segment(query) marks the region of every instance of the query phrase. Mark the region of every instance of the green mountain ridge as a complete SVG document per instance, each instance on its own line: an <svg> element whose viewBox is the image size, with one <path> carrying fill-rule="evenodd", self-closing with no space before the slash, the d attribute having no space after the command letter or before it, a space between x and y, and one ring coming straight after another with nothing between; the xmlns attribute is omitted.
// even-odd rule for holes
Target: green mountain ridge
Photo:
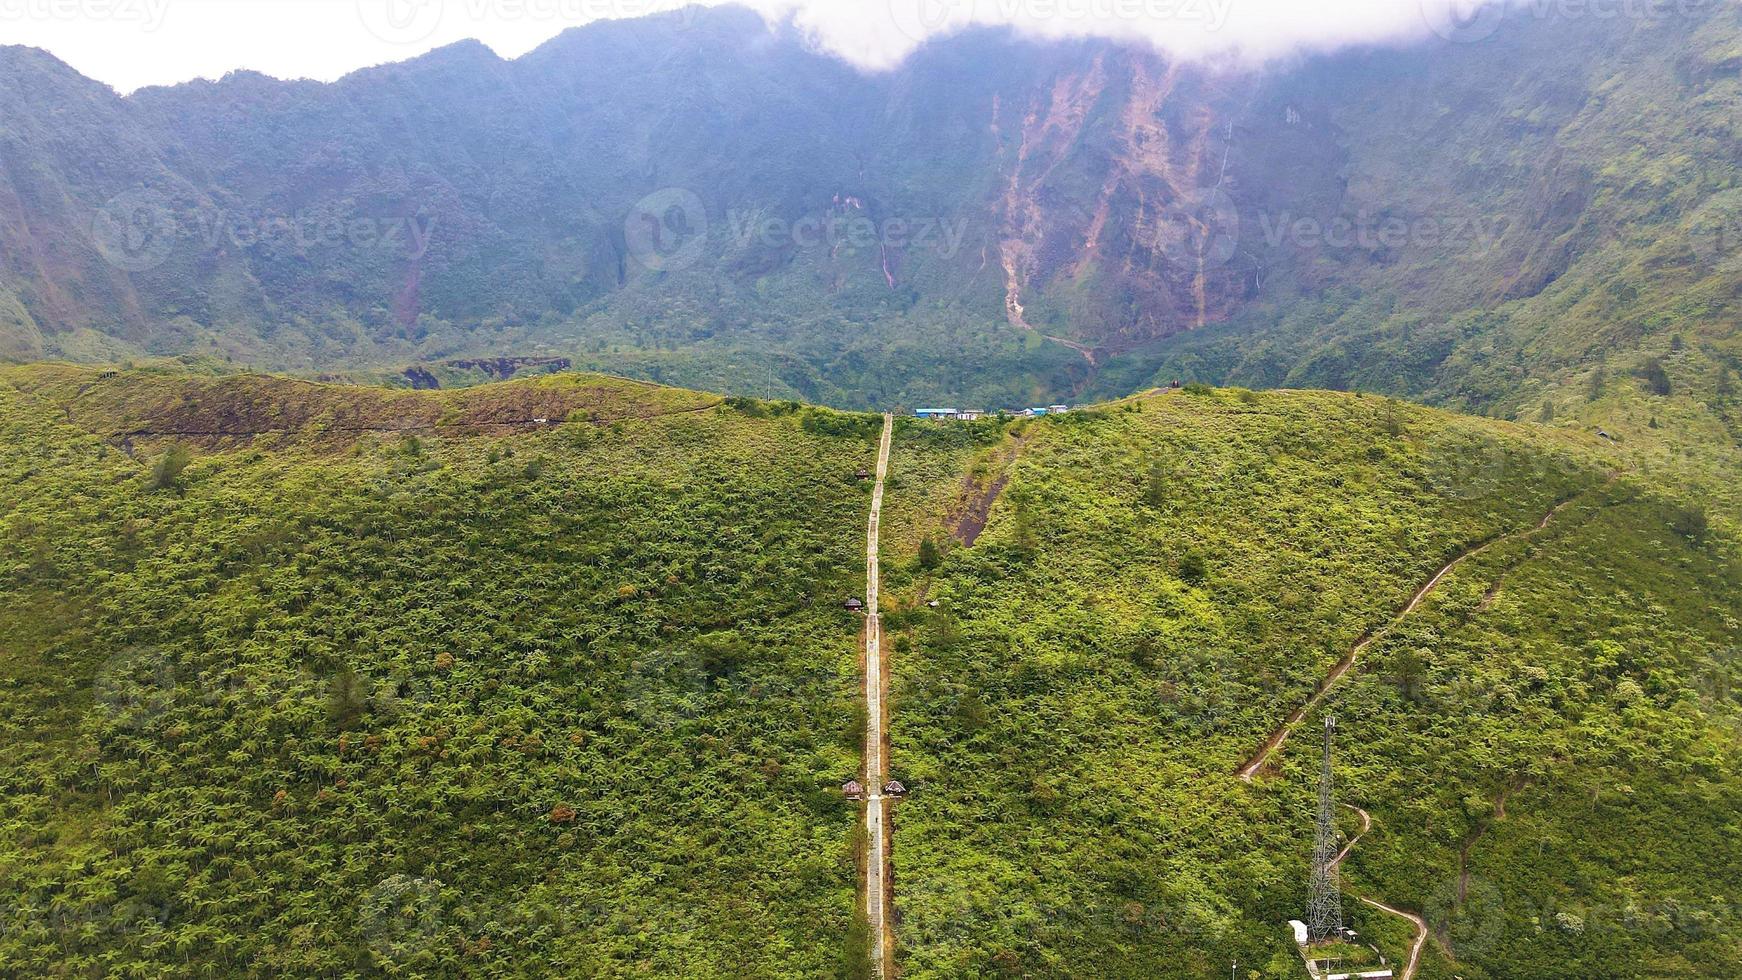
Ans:
<svg viewBox="0 0 1742 980"><path fill-rule="evenodd" d="M1742 972L1742 693L1742 431L1737 297L1742 296L1742 13L1734 3L1594 14L1521 5L1486 39L1310 54L1258 68L1174 61L1146 48L976 29L933 40L889 72L863 73L740 7L588 25L511 61L472 41L324 84L245 73L120 96L34 48L0 48L0 975L870 976L865 813L841 791L865 752L863 572L877 482L889 771L912 792L888 803L894 971L917 978L1299 976L1285 921L1301 914L1311 853L1318 726L1335 713L1345 901L1359 963L1401 962L1426 922L1419 980L1725 976ZM1001 410L1059 402L1069 413L937 424L904 415L924 403ZM888 480L874 480L881 427L893 411Z"/></svg>
<svg viewBox="0 0 1742 980"><path fill-rule="evenodd" d="M860 822L835 787L856 771L864 722L848 596L859 594L876 417L572 373L448 391L399 391L266 376L36 365L0 370L0 797L1 960L11 972L685 975L860 976L869 962L854 900ZM1736 632L1742 551L1729 519L1690 521L1700 491L1591 433L1470 418L1367 395L1193 389L1135 396L1049 419L896 424L883 530L893 772L913 789L894 817L896 961L905 976L1199 976L1235 959L1270 978L1300 970L1281 923L1298 912L1310 842L1311 739L1290 741L1251 786L1233 772L1361 633L1392 624L1327 696L1344 720L1340 793L1375 818L1346 867L1350 892L1421 910L1435 928L1421 976L1719 976L1736 966ZM1351 921L1395 957L1408 945L1406 928L1350 898ZM1447 560L1487 542L1409 616L1396 611Z"/></svg>

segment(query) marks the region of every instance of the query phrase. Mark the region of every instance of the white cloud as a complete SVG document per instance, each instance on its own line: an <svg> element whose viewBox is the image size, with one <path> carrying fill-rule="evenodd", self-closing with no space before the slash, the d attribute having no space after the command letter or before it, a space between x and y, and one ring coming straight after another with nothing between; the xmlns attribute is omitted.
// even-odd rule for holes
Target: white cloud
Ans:
<svg viewBox="0 0 1742 980"><path fill-rule="evenodd" d="M1488 0L868 0L758 0L764 10L787 10L824 45L860 65L882 68L898 63L925 37L973 25L1008 25L1033 36L1048 38L1095 36L1146 42L1181 57L1237 56L1258 61L1304 50L1329 50L1348 45L1411 40L1486 27Z"/></svg>
<svg viewBox="0 0 1742 980"><path fill-rule="evenodd" d="M0 0L0 42L44 46L83 72L124 90L248 68L279 77L331 79L360 67L400 60L458 40L477 37L506 58L523 54L566 28L593 21L675 9L683 0ZM790 17L821 45L868 69L894 66L925 38L969 25L1007 24L1039 37L1097 36L1147 41L1180 56L1209 56L1233 53L1257 60L1297 51L1426 37L1435 27L1480 33L1485 22L1454 21L1454 12L1486 6L1486 0L747 0L746 4L773 18Z"/></svg>

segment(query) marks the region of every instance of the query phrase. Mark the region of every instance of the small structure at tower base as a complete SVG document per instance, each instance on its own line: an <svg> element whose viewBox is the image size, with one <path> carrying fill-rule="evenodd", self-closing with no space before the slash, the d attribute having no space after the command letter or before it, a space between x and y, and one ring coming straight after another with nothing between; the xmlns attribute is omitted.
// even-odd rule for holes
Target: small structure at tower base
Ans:
<svg viewBox="0 0 1742 980"><path fill-rule="evenodd" d="M1395 972L1389 967L1368 968L1344 965L1351 945L1334 942L1314 944L1310 939L1308 926L1300 920L1290 920L1288 924L1292 931L1294 941L1306 967L1309 976L1315 980L1392 980ZM1356 948L1357 952L1366 953L1365 949ZM1381 955L1379 959L1382 965L1385 958Z"/></svg>

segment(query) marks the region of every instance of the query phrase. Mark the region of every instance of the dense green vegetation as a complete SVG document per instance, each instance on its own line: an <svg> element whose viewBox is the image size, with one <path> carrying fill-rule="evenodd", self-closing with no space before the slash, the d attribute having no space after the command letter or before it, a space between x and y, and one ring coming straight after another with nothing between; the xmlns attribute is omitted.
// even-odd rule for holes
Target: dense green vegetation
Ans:
<svg viewBox="0 0 1742 980"><path fill-rule="evenodd" d="M990 526L974 548L954 548L931 575L910 566L898 595L940 602L892 614L894 769L915 791L896 814L901 956L907 976L1013 975L1212 976L1237 960L1262 977L1300 974L1281 922L1300 913L1310 841L1313 738L1289 741L1278 764L1248 787L1232 773L1363 632L1384 625L1447 559L1490 540L1499 542L1458 568L1420 610L1368 651L1328 702L1343 718L1341 793L1377 820L1347 867L1352 890L1425 912L1437 928L1424 976L1710 976L1734 971L1740 852L1731 839L1738 798L1736 643L1742 581L1734 538L1678 533L1686 505L1633 476L1610 482L1615 450L1540 429L1459 419L1371 397L1203 392L1152 396L1027 426L1018 445L984 450L990 460L1016 450ZM1407 948L1407 928L1350 898L1349 916L1395 957ZM1470 882L1458 900L1459 850L1469 846ZM1504 821L1492 821L1496 794L1516 784ZM1528 533L1560 501L1567 505L1541 533Z"/></svg>
<svg viewBox="0 0 1742 980"><path fill-rule="evenodd" d="M33 49L0 49L0 360L126 364L116 372L54 364L0 368L0 975L865 976L870 938L855 900L862 831L835 786L858 768L864 719L848 595L859 594L876 417L820 408L997 407L1117 399L1061 418L898 424L883 520L894 772L915 791L894 810L896 957L904 976L1175 976L1298 977L1282 922L1299 914L1308 860L1314 725L1338 713L1341 795L1375 820L1345 864L1350 921L1395 960L1410 930L1355 895L1418 911L1432 924L1423 980L1742 974L1742 403L1738 403L1742 12L1709 3L1646 17L1520 15L1485 42L1353 52L1222 78L1106 42L1039 44L992 31L941 39L889 74L861 75L739 9L585 28L511 63L472 43L321 86L244 74L121 98ZM673 188L700 197L695 261L659 268L629 240L643 196ZM1237 250L1207 270L1162 240L1219 161ZM1388 626L1250 785L1233 773L1362 635ZM92 222L117 200L178 225L167 249L117 256ZM745 233L759 220L870 223L871 240ZM1029 331L1006 318L1006 261L1013 261ZM1416 611L1392 621L1434 571L1467 554Z"/></svg>
<svg viewBox="0 0 1742 980"><path fill-rule="evenodd" d="M112 373L43 364L0 372L0 883L0 964L11 974L864 975L869 939L854 905L862 832L835 786L859 767L863 723L853 619L838 601L858 592L876 417L573 374L431 393L160 369ZM1291 739L1251 785L1233 772L1363 633L1381 626L1446 561L1486 543L1367 651L1326 702L1342 717L1341 794L1376 820L1347 863L1350 920L1393 958L1408 946L1408 928L1353 895L1418 909L1435 925L1423 977L1720 976L1735 969L1742 862L1732 816L1742 804L1736 652L1742 573L1726 500L1676 480L1726 465L1679 428L1586 432L1465 418L1373 396L1192 387L1049 419L897 424L884 527L894 773L914 790L893 817L897 958L906 976L1118 976L1297 975L1281 922L1299 913L1310 835L1312 737ZM1620 419L1656 394L1608 391Z"/></svg>
<svg viewBox="0 0 1742 980"><path fill-rule="evenodd" d="M725 406L708 397L577 375L454 393L395 394L297 383L38 368L0 376L0 946L0 971L9 975L550 975L821 976L842 966L854 904L853 810L833 787L858 766L854 619L838 603L857 589L867 492L852 474L875 456L876 419L791 406ZM248 439L100 438L196 417L244 424L266 406L317 420ZM576 405L577 421L488 434L465 420L520 402ZM403 433L339 431L330 420L368 416L385 425L419 424Z"/></svg>

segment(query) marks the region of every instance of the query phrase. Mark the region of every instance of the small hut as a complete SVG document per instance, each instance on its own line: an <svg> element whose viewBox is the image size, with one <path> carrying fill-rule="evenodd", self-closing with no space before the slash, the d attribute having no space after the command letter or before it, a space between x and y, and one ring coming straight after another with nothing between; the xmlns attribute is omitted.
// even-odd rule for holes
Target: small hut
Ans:
<svg viewBox="0 0 1742 980"><path fill-rule="evenodd" d="M862 799L864 794L863 786L856 780L850 780L842 785L842 791L847 798L855 800Z"/></svg>
<svg viewBox="0 0 1742 980"><path fill-rule="evenodd" d="M885 794L891 796L901 796L906 795L907 791L904 785L900 781L894 780L890 780L886 785L884 789Z"/></svg>
<svg viewBox="0 0 1742 980"><path fill-rule="evenodd" d="M863 601L857 598L849 598L844 603L844 608L852 612L859 612L863 611L865 607Z"/></svg>

